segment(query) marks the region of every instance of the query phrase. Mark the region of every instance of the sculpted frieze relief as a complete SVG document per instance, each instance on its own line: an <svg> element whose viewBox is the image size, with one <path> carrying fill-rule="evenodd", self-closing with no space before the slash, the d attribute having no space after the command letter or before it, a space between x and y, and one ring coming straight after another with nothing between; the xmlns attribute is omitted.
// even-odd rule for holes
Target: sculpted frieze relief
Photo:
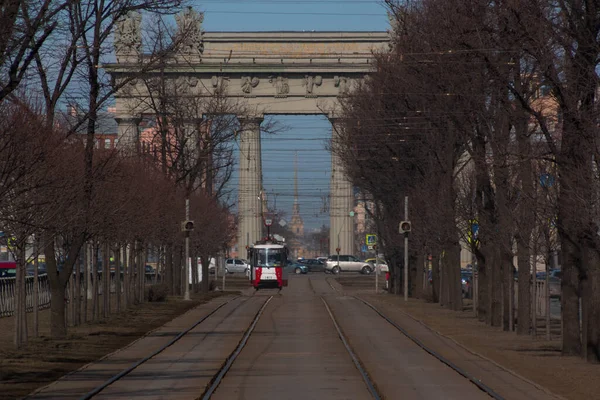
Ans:
<svg viewBox="0 0 600 400"><path fill-rule="evenodd" d="M317 97L317 96L314 92L314 87L316 86L320 86L323 82L323 78L320 76L305 75L304 80L302 84L306 89L305 97Z"/></svg>
<svg viewBox="0 0 600 400"><path fill-rule="evenodd" d="M211 84L213 88L218 90L222 90L222 91L227 89L229 82L230 77L216 76L212 76L211 80Z"/></svg>
<svg viewBox="0 0 600 400"><path fill-rule="evenodd" d="M245 76L241 76L241 88L246 97L252 97L252 90L258 86L260 82L260 79L256 77Z"/></svg>
<svg viewBox="0 0 600 400"><path fill-rule="evenodd" d="M272 76L269 78L269 82L273 84L276 90L275 97L278 98L282 98L286 97L289 93L290 89L288 81L289 81L288 78L282 77L283 76L278 76L276 77Z"/></svg>
<svg viewBox="0 0 600 400"><path fill-rule="evenodd" d="M350 87L350 83L348 78L343 76L335 76L334 79L334 84L338 89L338 95L340 96L344 96L348 94Z"/></svg>

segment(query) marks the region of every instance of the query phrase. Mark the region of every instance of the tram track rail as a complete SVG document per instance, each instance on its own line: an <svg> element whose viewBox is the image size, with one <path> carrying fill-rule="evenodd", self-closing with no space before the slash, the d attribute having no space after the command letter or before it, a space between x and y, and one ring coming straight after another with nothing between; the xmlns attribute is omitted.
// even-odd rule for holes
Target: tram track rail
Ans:
<svg viewBox="0 0 600 400"><path fill-rule="evenodd" d="M324 297L325 296L320 296L331 319L339 337L366 385L368 390L374 400L379 400L383 399L376 388L375 383L371 379L369 375L350 345L341 328L335 318L332 311Z"/></svg>
<svg viewBox="0 0 600 400"><path fill-rule="evenodd" d="M472 375L426 345L413 335L412 335L372 304L361 298L353 294L352 297L368 307L388 323L423 350L453 370L464 378L468 380L479 389L491 397L497 400L504 400L504 398L494 390ZM328 277L327 282L334 291L339 294L341 293L337 288L333 286Z"/></svg>
<svg viewBox="0 0 600 400"><path fill-rule="evenodd" d="M252 334L259 320L267 306L274 296L270 295L258 311L252 321L239 343L233 351L228 357L220 369L213 377L202 394L198 399L206 400L210 399L231 368L235 361L246 345Z"/></svg>
<svg viewBox="0 0 600 400"><path fill-rule="evenodd" d="M103 390L112 385L129 374L142 365L150 360L154 357L163 352L168 348L177 342L186 335L220 310L227 305L240 298L242 296L236 296L222 303L203 317L199 319L193 324L178 334L168 342L147 356L137 361L92 390L80 397L79 400L87 400L91 399L102 392Z"/></svg>
<svg viewBox="0 0 600 400"><path fill-rule="evenodd" d="M416 337L412 335L369 302L357 296L351 296L372 310L388 323L423 350L444 364L469 381L482 391L491 397L497 400L504 400L503 397L481 381L449 360L426 345Z"/></svg>

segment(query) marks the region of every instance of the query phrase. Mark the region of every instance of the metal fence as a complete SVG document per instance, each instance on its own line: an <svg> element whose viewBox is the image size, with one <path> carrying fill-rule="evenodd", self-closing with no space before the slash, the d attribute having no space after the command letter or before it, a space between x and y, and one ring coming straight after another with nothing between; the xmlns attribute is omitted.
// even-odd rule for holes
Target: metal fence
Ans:
<svg viewBox="0 0 600 400"><path fill-rule="evenodd" d="M15 297L16 280L14 276L9 278L0 278L0 318L14 315L16 296ZM39 295L38 302L39 309L49 308L51 298L49 281L47 274L40 274L38 278ZM34 276L26 276L26 308L27 312L32 312L34 304L33 296L34 290ZM145 285L150 285L161 282L161 276L157 276L153 273L145 273ZM110 293L116 293L116 278L114 274L111 274L110 281ZM103 284L102 273L97 274L98 284L98 293L100 296L103 292ZM68 302L70 295L69 291L70 287L67 285L65 296ZM124 283L121 276L121 294L124 290ZM89 288L88 298L91 298L91 285ZM86 295L82 290L82 296Z"/></svg>
<svg viewBox="0 0 600 400"><path fill-rule="evenodd" d="M15 276L10 278L0 278L0 317L11 316L14 312L16 295L15 297L16 280ZM38 275L38 284L39 292L38 305L39 309L49 308L50 304L50 288L47 274ZM26 308L27 312L32 312L34 305L34 276L25 276L26 294Z"/></svg>

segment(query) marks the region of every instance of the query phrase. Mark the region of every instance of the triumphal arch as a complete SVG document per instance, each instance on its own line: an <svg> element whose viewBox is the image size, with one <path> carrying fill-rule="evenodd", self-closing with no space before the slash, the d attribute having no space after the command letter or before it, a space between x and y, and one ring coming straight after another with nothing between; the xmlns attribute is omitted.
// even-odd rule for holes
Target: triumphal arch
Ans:
<svg viewBox="0 0 600 400"><path fill-rule="evenodd" d="M214 96L217 90L229 97L244 103L245 114L238 116L241 126L239 172L238 214L238 248L242 255L244 247L261 238L263 228L260 196L262 184L260 125L265 115L326 115L332 123L334 136L339 130L339 98L351 94L354 86L373 70L373 52L388 48L389 32L204 32L202 28L203 15L189 7L176 16L179 44L170 61L162 64L161 74L181 83L181 94L188 96ZM353 191L336 156L332 154L332 167L330 197L330 253L334 254L338 246L342 254L354 254L353 234L354 222L349 213L353 208ZM114 39L116 62L104 66L116 82L138 74L148 56L143 54L139 13L130 13L116 24ZM141 84L138 79L131 79L115 94L120 147L139 142L138 124L145 111L137 99L147 95L147 86ZM142 74L147 77L159 72L149 69Z"/></svg>

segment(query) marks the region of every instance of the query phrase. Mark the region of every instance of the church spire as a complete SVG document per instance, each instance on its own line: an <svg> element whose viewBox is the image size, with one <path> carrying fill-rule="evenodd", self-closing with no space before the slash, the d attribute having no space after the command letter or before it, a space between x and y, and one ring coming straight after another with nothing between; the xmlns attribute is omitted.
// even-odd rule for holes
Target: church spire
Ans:
<svg viewBox="0 0 600 400"><path fill-rule="evenodd" d="M298 197L298 154L296 150L295 154L294 167L294 211L295 213L299 212Z"/></svg>

